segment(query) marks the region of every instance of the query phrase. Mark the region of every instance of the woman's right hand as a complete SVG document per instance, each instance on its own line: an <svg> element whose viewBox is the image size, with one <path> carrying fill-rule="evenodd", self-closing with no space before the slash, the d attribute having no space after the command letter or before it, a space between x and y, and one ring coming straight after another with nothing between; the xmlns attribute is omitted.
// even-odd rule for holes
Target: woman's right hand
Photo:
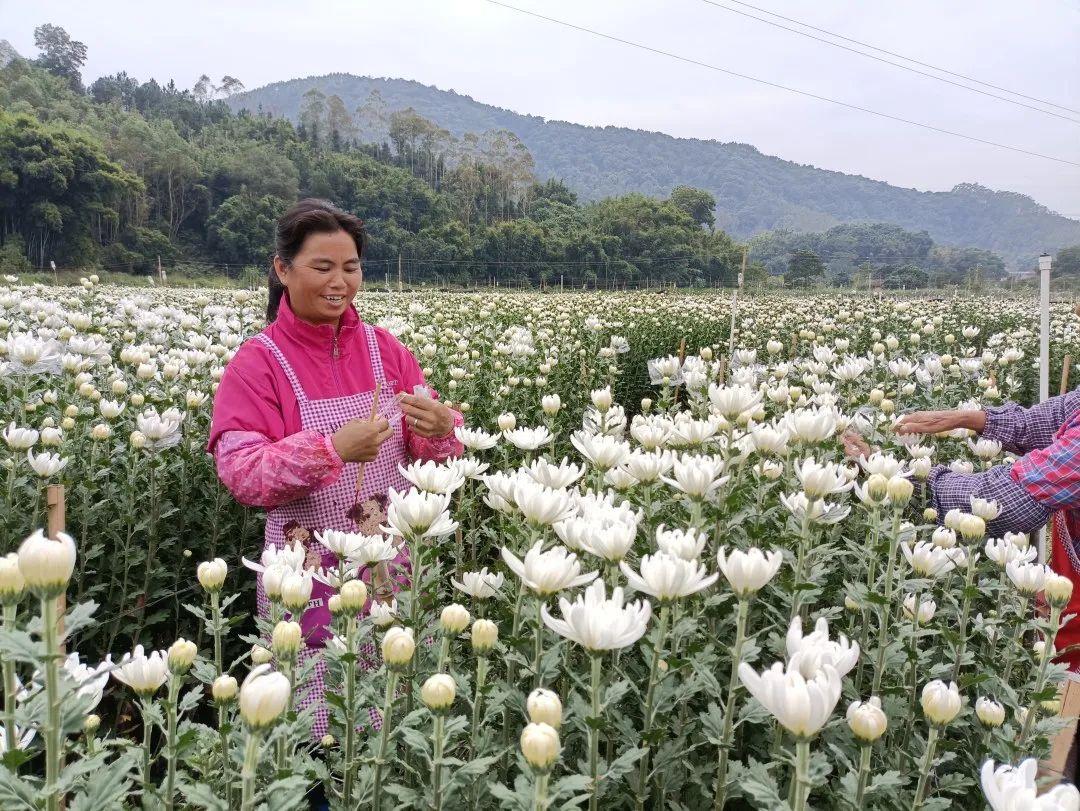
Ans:
<svg viewBox="0 0 1080 811"><path fill-rule="evenodd" d="M895 428L896 432L902 434L936 434L962 428L981 432L985 424L985 413L980 410L949 410L945 411L919 411L902 416Z"/></svg>
<svg viewBox="0 0 1080 811"><path fill-rule="evenodd" d="M393 432L387 420L381 416L374 420L356 419L347 422L332 435L332 442L343 462L371 462L377 457L381 444L392 436Z"/></svg>

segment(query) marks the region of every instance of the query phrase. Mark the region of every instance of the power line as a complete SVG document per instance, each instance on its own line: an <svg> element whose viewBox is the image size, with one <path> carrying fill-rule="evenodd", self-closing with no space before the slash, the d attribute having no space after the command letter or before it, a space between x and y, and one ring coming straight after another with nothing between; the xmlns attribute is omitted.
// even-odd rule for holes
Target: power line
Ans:
<svg viewBox="0 0 1080 811"><path fill-rule="evenodd" d="M1028 95L943 68L852 38L753 5L739 0L728 0L728 1L754 10L810 29L849 42L943 73L1032 101L1074 113L1080 114L1080 110Z"/></svg>
<svg viewBox="0 0 1080 811"><path fill-rule="evenodd" d="M714 0L702 0L705 4L734 13L827 45L840 49L889 65L975 93L1077 124L1080 124L1080 119L1075 118L1002 96L930 73L844 45L778 23L723 4ZM797 24L823 31L800 21L791 20ZM843 39L848 39L835 33L824 31L831 36ZM1049 102L1041 101L1038 103L1047 104L1056 107L1060 106ZM909 61L917 62L906 57L895 55L899 58ZM981 84L987 84L974 79L966 79ZM874 48L874 46L858 43L865 47ZM756 9L767 14L773 13L760 9ZM932 68L940 71L940 68ZM1010 93L1013 91L1003 90Z"/></svg>
<svg viewBox="0 0 1080 811"><path fill-rule="evenodd" d="M499 0L484 0L484 2L578 31L679 61L781 90L923 129L1002 149L1067 165L1080 167L1080 162L1060 158L950 130L813 93L731 70L640 43L622 38L535 12L510 5Z"/></svg>

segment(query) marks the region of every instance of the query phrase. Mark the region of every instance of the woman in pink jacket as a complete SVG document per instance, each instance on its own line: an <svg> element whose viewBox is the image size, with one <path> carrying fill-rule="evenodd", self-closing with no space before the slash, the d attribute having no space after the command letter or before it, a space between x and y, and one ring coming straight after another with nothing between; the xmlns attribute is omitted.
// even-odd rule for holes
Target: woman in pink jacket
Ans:
<svg viewBox="0 0 1080 811"><path fill-rule="evenodd" d="M428 390L416 358L390 332L363 322L352 304L362 280L361 260L366 240L361 220L321 200L305 199L278 220L276 252L269 278L268 327L242 346L226 368L216 395L209 444L220 479L240 503L266 508L265 549L301 542L307 552L305 568L334 567L338 559L314 537L328 529L375 534L384 522L388 489L404 492L412 486L397 470L412 459L443 460L462 451L453 431L463 420ZM301 623L307 642L307 655L315 655L328 635L330 587L316 581ZM317 704L314 736L326 732L327 717L322 695L325 666L320 655L299 707ZM260 614L266 615L267 605L260 575L258 591ZM359 493L356 486L361 465L364 469ZM408 560L403 549L397 561Z"/></svg>

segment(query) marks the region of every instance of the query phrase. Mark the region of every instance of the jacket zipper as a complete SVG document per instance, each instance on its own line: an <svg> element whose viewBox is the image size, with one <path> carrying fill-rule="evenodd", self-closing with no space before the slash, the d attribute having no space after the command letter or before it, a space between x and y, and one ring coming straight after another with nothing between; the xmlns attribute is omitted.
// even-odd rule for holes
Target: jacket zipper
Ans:
<svg viewBox="0 0 1080 811"><path fill-rule="evenodd" d="M343 388L338 369L337 360L340 356L338 337L336 332L332 340L331 367L335 383L337 387L339 397L342 394Z"/></svg>

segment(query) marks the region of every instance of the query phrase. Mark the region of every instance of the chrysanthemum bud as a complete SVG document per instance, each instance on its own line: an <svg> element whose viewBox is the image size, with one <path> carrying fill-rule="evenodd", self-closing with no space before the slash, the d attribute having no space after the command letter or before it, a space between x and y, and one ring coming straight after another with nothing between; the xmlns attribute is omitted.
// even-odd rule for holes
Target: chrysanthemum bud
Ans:
<svg viewBox="0 0 1080 811"><path fill-rule="evenodd" d="M431 675L423 684L421 690L421 698L426 707L434 712L443 712L449 709L454 700L456 692L456 686L452 677L444 673Z"/></svg>
<svg viewBox="0 0 1080 811"><path fill-rule="evenodd" d="M453 603L448 605L442 610L440 618L440 626L443 633L450 635L456 635L465 630L469 623L470 619L470 615L467 609L463 606L457 603Z"/></svg>
<svg viewBox="0 0 1080 811"><path fill-rule="evenodd" d="M219 704L227 704L235 699L239 689L237 680L231 675L223 674L214 680L211 690L214 701Z"/></svg>
<svg viewBox="0 0 1080 811"><path fill-rule="evenodd" d="M285 710L292 689L289 679L282 674L271 670L267 663L254 668L245 679L240 690L239 699L240 714L247 725L253 729L262 729L273 725Z"/></svg>
<svg viewBox="0 0 1080 811"><path fill-rule="evenodd" d="M338 617L344 614L345 612L344 602L339 594L332 594L327 601L327 607L333 617Z"/></svg>
<svg viewBox="0 0 1080 811"><path fill-rule="evenodd" d="M17 553L12 552L0 558L0 605L13 605L19 602L25 593L26 585L25 579L20 571Z"/></svg>
<svg viewBox="0 0 1080 811"><path fill-rule="evenodd" d="M930 723L940 726L948 725L958 714L963 704L955 681L947 685L939 680L934 680L925 685L922 691L920 699L923 711Z"/></svg>
<svg viewBox="0 0 1080 811"><path fill-rule="evenodd" d="M561 746L557 730L546 723L530 723L523 730L520 740L521 752L528 763L537 773L546 773L552 766L559 756Z"/></svg>
<svg viewBox="0 0 1080 811"><path fill-rule="evenodd" d="M333 748L337 744L336 740L333 735L328 733L323 736L320 740L320 746L324 749L329 749Z"/></svg>
<svg viewBox="0 0 1080 811"><path fill-rule="evenodd" d="M977 699L975 706L975 712L978 719L985 727L994 728L1001 726L1004 722L1005 718L1005 709L1003 705L987 697L981 697Z"/></svg>
<svg viewBox="0 0 1080 811"><path fill-rule="evenodd" d="M227 564L222 558L216 558L211 561L202 561L197 568L197 577L200 584L208 593L212 594L221 591L227 572Z"/></svg>
<svg viewBox="0 0 1080 811"><path fill-rule="evenodd" d="M511 431L516 428L517 422L515 415L507 412L499 415L497 419L497 424L500 431Z"/></svg>
<svg viewBox="0 0 1080 811"><path fill-rule="evenodd" d="M913 485L911 481L905 477L899 476L893 476L888 481L887 489L888 495L893 504L899 507L907 504L913 493Z"/></svg>
<svg viewBox="0 0 1080 811"><path fill-rule="evenodd" d="M90 714L83 720L83 730L86 735L93 736L100 727L101 721L100 717L96 714Z"/></svg>
<svg viewBox="0 0 1080 811"><path fill-rule="evenodd" d="M392 669L403 669L411 663L415 650L412 628L390 627L384 636L381 645L382 657L387 666Z"/></svg>
<svg viewBox="0 0 1080 811"><path fill-rule="evenodd" d="M885 733L888 723L887 717L881 708L881 701L876 695L865 702L854 701L849 707L846 716L849 727L856 738L864 743L871 743L877 740Z"/></svg>
<svg viewBox="0 0 1080 811"><path fill-rule="evenodd" d="M298 622L282 620L277 623L272 632L272 651L281 659L291 659L299 651L303 636L301 627Z"/></svg>
<svg viewBox="0 0 1080 811"><path fill-rule="evenodd" d="M563 707L558 695L552 691L542 688L537 688L532 691L527 699L527 710L530 721L537 723L545 723L556 729L560 729L562 718Z"/></svg>
<svg viewBox="0 0 1080 811"><path fill-rule="evenodd" d="M888 493L888 479L880 473L874 473L867 478L864 489L867 495L875 502L882 502Z"/></svg>
<svg viewBox="0 0 1080 811"><path fill-rule="evenodd" d="M76 549L74 540L64 532L57 533L57 539L47 538L40 528L22 542L17 553L19 569L27 586L34 594L43 599L55 597L65 591L72 574L76 559Z"/></svg>
<svg viewBox="0 0 1080 811"><path fill-rule="evenodd" d="M167 660L170 671L177 675L183 675L190 669L197 655L197 648L194 642L179 638L169 647Z"/></svg>
<svg viewBox="0 0 1080 811"><path fill-rule="evenodd" d="M251 661L256 665L269 663L273 657L271 651L260 645L253 645L251 652Z"/></svg>
<svg viewBox="0 0 1080 811"><path fill-rule="evenodd" d="M361 611L366 603L368 595L367 588L363 581L356 579L344 582L342 585L339 593L341 599L342 609L347 612L355 613Z"/></svg>
<svg viewBox="0 0 1080 811"><path fill-rule="evenodd" d="M498 638L498 629L495 623L490 620L484 619L478 619L472 624L471 636L472 650L478 654L486 654L493 648Z"/></svg>
<svg viewBox="0 0 1080 811"><path fill-rule="evenodd" d="M1044 593L1051 606L1063 609L1070 602L1073 590L1073 584L1070 578L1048 571L1044 583Z"/></svg>
<svg viewBox="0 0 1080 811"><path fill-rule="evenodd" d="M924 521L931 522L936 522L938 515L937 510L931 507L929 507L923 510L923 517Z"/></svg>

